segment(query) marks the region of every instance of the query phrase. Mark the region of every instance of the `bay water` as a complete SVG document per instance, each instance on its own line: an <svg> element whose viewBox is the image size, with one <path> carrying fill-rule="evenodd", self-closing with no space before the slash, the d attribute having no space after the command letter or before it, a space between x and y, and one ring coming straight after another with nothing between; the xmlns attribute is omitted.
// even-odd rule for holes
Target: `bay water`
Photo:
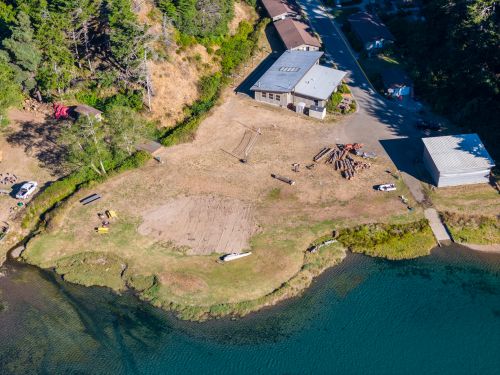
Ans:
<svg viewBox="0 0 500 375"><path fill-rule="evenodd" d="M65 282L52 272L10 262L0 269L0 374L384 374L500 374L500 255L476 252L455 245L434 250L431 256L405 261L387 261L350 253L341 264L322 274L303 295L241 319L222 319L199 323L180 321L171 315L139 301L131 294L117 295L104 288L87 288Z"/></svg>

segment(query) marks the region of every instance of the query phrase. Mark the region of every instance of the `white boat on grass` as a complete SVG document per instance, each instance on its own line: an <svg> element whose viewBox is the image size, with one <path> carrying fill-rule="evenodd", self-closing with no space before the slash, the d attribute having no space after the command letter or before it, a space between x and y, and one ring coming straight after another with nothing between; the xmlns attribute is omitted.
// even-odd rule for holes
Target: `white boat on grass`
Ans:
<svg viewBox="0 0 500 375"><path fill-rule="evenodd" d="M242 258L248 256L252 254L251 252L246 252L244 253L232 253L224 255L221 257L219 258L223 261L226 262Z"/></svg>

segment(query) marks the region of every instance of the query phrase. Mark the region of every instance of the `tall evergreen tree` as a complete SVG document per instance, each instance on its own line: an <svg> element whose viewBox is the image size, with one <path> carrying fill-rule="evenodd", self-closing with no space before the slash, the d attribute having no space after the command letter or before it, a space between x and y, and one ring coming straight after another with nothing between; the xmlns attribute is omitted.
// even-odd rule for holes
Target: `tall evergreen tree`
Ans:
<svg viewBox="0 0 500 375"><path fill-rule="evenodd" d="M15 80L15 73L11 66L8 63L8 56L0 50L0 128L8 123L5 113L8 108L18 104L22 99L21 87Z"/></svg>
<svg viewBox="0 0 500 375"><path fill-rule="evenodd" d="M140 64L144 55L144 43L145 29L138 24L136 15L132 12L130 0L108 0L108 9L109 37L111 53L116 63L125 71L132 71Z"/></svg>
<svg viewBox="0 0 500 375"><path fill-rule="evenodd" d="M16 19L16 23L11 28L11 36L3 41L2 45L4 49L8 54L14 71L14 78L17 82L21 83L26 90L31 90L35 87L36 83L34 78L38 70L42 58L42 54L35 41L32 26L28 15L23 12L19 12Z"/></svg>

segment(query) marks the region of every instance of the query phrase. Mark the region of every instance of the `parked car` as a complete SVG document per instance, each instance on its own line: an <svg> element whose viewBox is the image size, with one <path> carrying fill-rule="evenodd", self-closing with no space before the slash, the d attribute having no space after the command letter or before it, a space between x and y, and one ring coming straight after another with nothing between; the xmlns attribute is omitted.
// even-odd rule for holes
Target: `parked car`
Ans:
<svg viewBox="0 0 500 375"><path fill-rule="evenodd" d="M31 181L23 184L20 189L16 195L17 200L18 199L27 199L36 189L38 185L37 182Z"/></svg>
<svg viewBox="0 0 500 375"><path fill-rule="evenodd" d="M441 125L437 122L428 120L421 119L416 122L416 128L422 130L430 130L437 131L441 129Z"/></svg>
<svg viewBox="0 0 500 375"><path fill-rule="evenodd" d="M382 191L395 191L396 189L396 188L395 184L381 184L376 187L377 190Z"/></svg>

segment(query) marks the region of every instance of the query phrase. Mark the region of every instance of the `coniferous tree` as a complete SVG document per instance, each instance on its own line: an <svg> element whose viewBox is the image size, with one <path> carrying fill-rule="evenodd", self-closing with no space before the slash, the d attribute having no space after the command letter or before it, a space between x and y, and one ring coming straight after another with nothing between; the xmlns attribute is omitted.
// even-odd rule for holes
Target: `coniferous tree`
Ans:
<svg viewBox="0 0 500 375"><path fill-rule="evenodd" d="M123 70L128 72L134 70L141 62L143 55L145 29L137 23L136 15L132 12L130 0L108 0L108 6L109 40L111 53L115 61Z"/></svg>
<svg viewBox="0 0 500 375"><path fill-rule="evenodd" d="M28 15L23 12L19 12L16 19L16 23L11 28L11 36L3 41L2 45L4 49L8 54L11 62L14 73L14 79L21 84L22 84L25 90L31 90L36 86L35 76L38 70L42 56L41 52L34 39L33 29Z"/></svg>
<svg viewBox="0 0 500 375"><path fill-rule="evenodd" d="M15 81L15 73L11 66L8 63L8 56L0 51L0 128L8 123L5 114L6 110L10 107L16 105L21 102L22 98L21 86Z"/></svg>

